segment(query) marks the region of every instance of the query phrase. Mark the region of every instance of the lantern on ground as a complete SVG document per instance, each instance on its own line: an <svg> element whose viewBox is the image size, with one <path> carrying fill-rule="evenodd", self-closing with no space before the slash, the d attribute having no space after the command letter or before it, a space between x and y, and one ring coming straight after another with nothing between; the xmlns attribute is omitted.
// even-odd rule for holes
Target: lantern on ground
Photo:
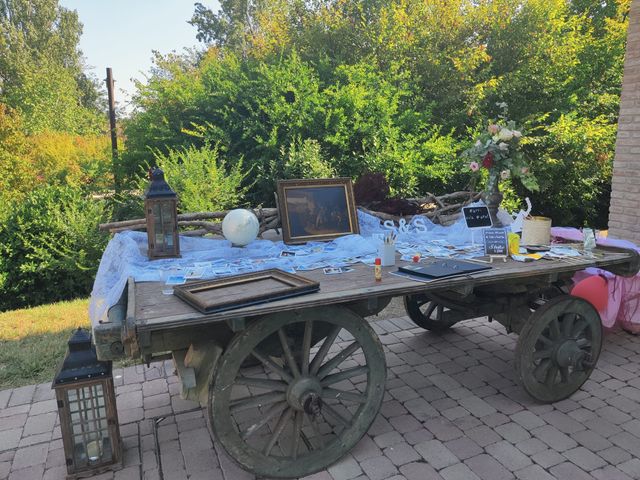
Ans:
<svg viewBox="0 0 640 480"><path fill-rule="evenodd" d="M145 212L148 242L148 255L149 259L176 257L180 257L177 214L177 195L170 187L165 180L163 171L159 168L155 168L151 173L151 182L145 193Z"/></svg>
<svg viewBox="0 0 640 480"><path fill-rule="evenodd" d="M111 362L98 361L89 332L79 328L68 342L68 351L62 364L57 373L52 385L56 395L62 437L67 466L68 478L77 478L94 474L120 465L122 454Z"/></svg>

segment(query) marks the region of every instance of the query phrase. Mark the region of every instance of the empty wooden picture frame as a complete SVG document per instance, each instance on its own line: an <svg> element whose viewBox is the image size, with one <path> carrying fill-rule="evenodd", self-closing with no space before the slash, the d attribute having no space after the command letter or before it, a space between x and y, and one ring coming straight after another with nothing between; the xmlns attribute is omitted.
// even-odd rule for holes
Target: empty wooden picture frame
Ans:
<svg viewBox="0 0 640 480"><path fill-rule="evenodd" d="M341 236L359 233L359 228L351 178L336 178L334 179L307 179L285 180L278 181L278 206L282 223L283 237L284 242L288 244L296 244L314 241L331 240Z"/></svg>
<svg viewBox="0 0 640 480"><path fill-rule="evenodd" d="M200 281L177 286L174 287L174 294L204 314L214 313L277 300L319 291L319 283L300 276L276 269L270 269L263 271L237 275L218 279Z"/></svg>

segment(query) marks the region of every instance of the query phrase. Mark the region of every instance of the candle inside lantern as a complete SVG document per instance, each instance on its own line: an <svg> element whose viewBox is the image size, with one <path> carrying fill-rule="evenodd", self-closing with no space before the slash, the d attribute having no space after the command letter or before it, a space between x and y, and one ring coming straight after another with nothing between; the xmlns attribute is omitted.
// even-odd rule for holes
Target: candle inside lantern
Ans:
<svg viewBox="0 0 640 480"><path fill-rule="evenodd" d="M101 456L100 441L101 440L97 439L87 443L87 455L90 462L95 462L99 460Z"/></svg>

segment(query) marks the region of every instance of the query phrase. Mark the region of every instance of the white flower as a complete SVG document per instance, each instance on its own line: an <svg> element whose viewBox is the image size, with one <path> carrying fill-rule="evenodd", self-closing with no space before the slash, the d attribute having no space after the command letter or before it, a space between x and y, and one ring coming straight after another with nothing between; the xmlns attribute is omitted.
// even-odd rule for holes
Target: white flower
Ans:
<svg viewBox="0 0 640 480"><path fill-rule="evenodd" d="M517 130L513 130L512 132L514 137L516 138L520 138L522 135L522 133L521 132Z"/></svg>
<svg viewBox="0 0 640 480"><path fill-rule="evenodd" d="M502 151L507 151L508 149L508 144L504 143L505 142L501 142L498 144L498 148Z"/></svg>
<svg viewBox="0 0 640 480"><path fill-rule="evenodd" d="M499 139L503 141L508 141L512 139L513 137L513 133L510 129L502 128L498 134Z"/></svg>
<svg viewBox="0 0 640 480"><path fill-rule="evenodd" d="M508 170L503 170L500 175L502 180L506 180L506 179L510 178L510 171Z"/></svg>
<svg viewBox="0 0 640 480"><path fill-rule="evenodd" d="M480 147L482 146L482 142L479 140L477 140L475 144L475 147Z"/></svg>

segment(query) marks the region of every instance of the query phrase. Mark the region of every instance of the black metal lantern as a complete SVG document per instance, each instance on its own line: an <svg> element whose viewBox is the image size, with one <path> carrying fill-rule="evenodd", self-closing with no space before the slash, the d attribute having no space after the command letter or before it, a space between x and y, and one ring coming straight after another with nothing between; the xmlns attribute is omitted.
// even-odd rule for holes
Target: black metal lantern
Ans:
<svg viewBox="0 0 640 480"><path fill-rule="evenodd" d="M157 258L180 257L177 214L177 196L164 179L164 172L159 168L155 168L151 173L151 182L145 194L145 212L148 241L148 258L153 259Z"/></svg>
<svg viewBox="0 0 640 480"><path fill-rule="evenodd" d="M66 462L68 478L77 478L91 475L120 465L122 456L120 437L112 372L112 362L98 361L89 332L79 328L68 342L68 351L62 364L57 373L52 385L55 390Z"/></svg>

